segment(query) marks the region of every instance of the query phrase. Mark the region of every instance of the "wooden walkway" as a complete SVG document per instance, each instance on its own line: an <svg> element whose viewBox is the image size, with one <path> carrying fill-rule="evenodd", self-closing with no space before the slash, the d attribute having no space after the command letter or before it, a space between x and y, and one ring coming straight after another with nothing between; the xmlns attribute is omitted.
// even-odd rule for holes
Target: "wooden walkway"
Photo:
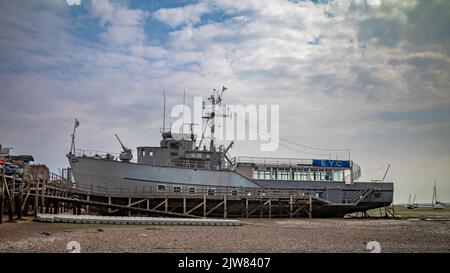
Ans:
<svg viewBox="0 0 450 273"><path fill-rule="evenodd" d="M147 188L124 189L95 187L91 185L74 185L61 177L52 174L49 180L45 180L28 177L20 189L10 190L15 183L17 178L13 176L0 175L0 189L1 205L5 197L7 201L9 220L13 220L14 215L21 219L22 215L55 214L64 214L71 213L75 215L87 214L92 215L126 215L190 218L204 218L208 217L221 218L243 218L258 217L262 218L283 217L312 217L314 199L300 191L275 191L250 188L233 188L219 189L213 194L206 192L185 193L177 192L157 192Z"/></svg>

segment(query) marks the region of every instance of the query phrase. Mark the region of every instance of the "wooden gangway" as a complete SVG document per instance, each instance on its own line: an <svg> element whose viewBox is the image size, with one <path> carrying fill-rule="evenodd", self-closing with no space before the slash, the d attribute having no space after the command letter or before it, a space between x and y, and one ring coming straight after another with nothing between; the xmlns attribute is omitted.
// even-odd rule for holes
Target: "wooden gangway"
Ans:
<svg viewBox="0 0 450 273"><path fill-rule="evenodd" d="M256 189L230 188L219 189L214 193L198 191L194 193L186 193L169 191L161 192L140 188L129 189L117 188L105 188L88 185L78 185L69 189L50 186L44 187L40 186L30 188L29 194L35 202L34 213L63 213L72 208L74 214L85 214L97 213L109 215L126 214L150 215L193 218L206 217L219 217L223 218L236 217L293 217L305 215L312 218L312 210L313 198L298 191L276 191Z"/></svg>

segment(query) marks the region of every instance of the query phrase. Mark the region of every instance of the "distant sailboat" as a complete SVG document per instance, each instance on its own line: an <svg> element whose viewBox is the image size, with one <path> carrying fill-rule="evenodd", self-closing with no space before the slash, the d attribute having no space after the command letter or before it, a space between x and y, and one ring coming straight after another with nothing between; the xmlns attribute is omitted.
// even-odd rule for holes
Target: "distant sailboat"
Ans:
<svg viewBox="0 0 450 273"><path fill-rule="evenodd" d="M418 204L415 203L416 197L416 195L414 195L414 198L412 204L411 201L411 193L409 196L408 205L405 207L409 209L414 209L419 207Z"/></svg>
<svg viewBox="0 0 450 273"><path fill-rule="evenodd" d="M435 184L433 188L432 206L435 209L443 209L445 207L445 203L441 202L440 203L437 199L437 190L436 181L435 179Z"/></svg>
<svg viewBox="0 0 450 273"><path fill-rule="evenodd" d="M411 203L411 194L409 194L408 205L407 203L406 208L410 209L414 209L414 208Z"/></svg>

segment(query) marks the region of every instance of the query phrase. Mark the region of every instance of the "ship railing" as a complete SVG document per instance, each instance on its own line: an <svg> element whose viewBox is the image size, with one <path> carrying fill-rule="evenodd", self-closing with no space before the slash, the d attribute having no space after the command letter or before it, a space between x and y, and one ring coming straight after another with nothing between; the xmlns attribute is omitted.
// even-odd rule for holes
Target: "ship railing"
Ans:
<svg viewBox="0 0 450 273"><path fill-rule="evenodd" d="M132 188L118 187L110 187L98 185L79 184L77 183L70 191L74 193L89 195L109 196L142 198L158 196L169 197L187 197L202 196L215 197L213 196L221 197L225 196L240 198L244 197L254 199L254 198L275 197L283 198L296 197L301 197L310 198L307 192L299 190L273 190L265 189L245 188L241 187L237 188L230 187L218 188L196 188L195 191L184 190L172 188L171 189L167 188L164 191L153 186L136 186Z"/></svg>
<svg viewBox="0 0 450 273"><path fill-rule="evenodd" d="M351 173L347 175L344 177L344 181L347 183L352 183L358 180L361 176L361 167L357 164L353 162L352 165Z"/></svg>
<svg viewBox="0 0 450 273"><path fill-rule="evenodd" d="M287 166L308 165L312 165L312 159L289 158L276 158L256 157L241 156L237 158L237 162L240 163L250 163L258 165L280 166Z"/></svg>
<svg viewBox="0 0 450 273"><path fill-rule="evenodd" d="M79 149L75 149L75 151L74 155L80 157L88 157L101 159L114 160L119 160L119 153L115 153L102 151L95 150Z"/></svg>
<svg viewBox="0 0 450 273"><path fill-rule="evenodd" d="M210 167L209 166L208 162L198 161L191 160L185 159L171 159L165 165L161 165L164 166L179 167L183 168L200 169L207 169Z"/></svg>

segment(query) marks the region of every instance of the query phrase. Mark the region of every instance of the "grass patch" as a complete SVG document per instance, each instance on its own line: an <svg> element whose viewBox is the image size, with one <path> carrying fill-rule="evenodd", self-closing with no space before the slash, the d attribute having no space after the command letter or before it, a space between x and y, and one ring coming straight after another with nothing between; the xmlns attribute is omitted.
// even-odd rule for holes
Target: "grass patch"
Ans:
<svg viewBox="0 0 450 273"><path fill-rule="evenodd" d="M431 207L421 207L413 209L409 209L404 206L406 205L395 205L395 212L396 216L402 219L409 219L413 218L424 219L450 219L450 206L446 206L445 208L441 209L435 209ZM380 213L380 209L375 209L367 211L367 212L370 217L381 217ZM384 208L381 208L382 215L384 215ZM356 213L348 215L351 216L356 216ZM392 212L392 205L391 210Z"/></svg>

